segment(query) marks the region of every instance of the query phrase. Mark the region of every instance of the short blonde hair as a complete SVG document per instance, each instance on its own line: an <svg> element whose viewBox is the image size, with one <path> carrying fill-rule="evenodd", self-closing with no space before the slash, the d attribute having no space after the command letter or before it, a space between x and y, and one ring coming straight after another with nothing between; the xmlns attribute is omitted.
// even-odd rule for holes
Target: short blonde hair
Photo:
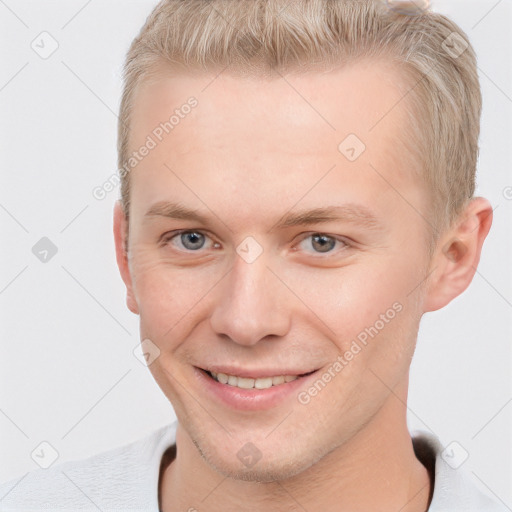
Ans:
<svg viewBox="0 0 512 512"><path fill-rule="evenodd" d="M124 69L124 86L120 108L118 131L118 167L126 171L129 157L130 115L137 88L162 63L172 66L208 71L227 67L234 72L264 76L275 70L283 72L334 65L365 58L389 58L404 77L406 102L410 105L411 140L407 145L415 154L424 184L430 190L432 233L430 251L442 232L453 224L474 194L482 101L474 51L463 31L446 16L426 10L408 16L404 10L390 8L391 1L369 0L162 0L153 10L129 48ZM130 193L130 172L121 172L120 200L125 214L129 219Z"/></svg>

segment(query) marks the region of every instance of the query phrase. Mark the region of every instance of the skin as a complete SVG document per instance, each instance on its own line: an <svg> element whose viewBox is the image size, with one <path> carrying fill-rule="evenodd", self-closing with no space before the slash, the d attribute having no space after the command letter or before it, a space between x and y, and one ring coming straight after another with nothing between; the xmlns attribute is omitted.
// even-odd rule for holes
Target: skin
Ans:
<svg viewBox="0 0 512 512"><path fill-rule="evenodd" d="M422 314L444 307L468 287L478 266L482 245L492 223L492 207L485 198L473 198L455 225L443 234L430 261L426 244L431 231L428 193L411 170L403 143L409 130L399 88L400 74L381 60L333 70L290 75L285 79L239 78L223 73L162 73L138 91L133 110L131 148L138 148L155 127L193 95L199 103L133 171L129 227L118 203L114 207L114 230L118 265L127 289L127 306L140 317L141 339L149 338L161 352L148 368L173 406L179 421L176 459L166 468L161 483L163 510L236 511L260 510L355 511L426 511L432 483L424 466L416 459L405 419L409 370ZM256 412L235 410L209 398L193 377L193 366L205 367L214 362L249 367L321 368L322 374L365 328L373 325L397 301L403 308L306 406L293 397L268 410ZM368 206L377 216L382 228L373 230L342 220L272 229L278 220L291 211L350 203ZM160 200L175 201L206 214L208 226L187 220L143 216L150 206ZM365 143L367 149L352 163L336 147L351 132ZM190 250L192 240L177 237L159 245L161 235L183 229L205 233L204 247ZM263 252L252 264L240 257L235 249L249 235L261 245ZM263 454L253 467L244 467L236 453L249 441ZM319 232L340 239L325 253L310 237ZM129 228L128 254L123 250Z"/></svg>

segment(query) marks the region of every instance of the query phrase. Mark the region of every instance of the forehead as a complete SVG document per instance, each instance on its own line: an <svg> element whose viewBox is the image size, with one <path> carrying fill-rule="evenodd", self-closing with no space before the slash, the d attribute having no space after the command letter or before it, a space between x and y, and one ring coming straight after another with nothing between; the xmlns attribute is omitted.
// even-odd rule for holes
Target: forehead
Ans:
<svg viewBox="0 0 512 512"><path fill-rule="evenodd" d="M327 71L287 74L276 73L274 78L246 77L233 76L226 71L208 73L197 71L172 70L161 66L148 80L143 81L137 91L132 112L132 129L134 133L150 133L156 124L168 119L175 109L179 109L191 95L198 99L199 107L187 115L197 127L202 126L209 129L214 121L217 130L228 129L231 134L236 131L242 137L256 133L262 143L279 139L286 140L288 146L294 139L302 148L306 131L314 144L327 133L338 138L350 131L371 143L374 135L378 137L389 132L391 126L397 129L389 136L402 135L408 130L404 125L404 108L407 104L403 97L408 88L403 77L389 60L368 60L358 61ZM285 122L288 129L282 132L268 130L262 131L262 126L277 127ZM174 130L173 137L179 137L180 130Z"/></svg>
<svg viewBox="0 0 512 512"><path fill-rule="evenodd" d="M365 61L328 71L288 74L271 79L243 78L225 73L173 73L165 71L143 84L137 92L132 111L130 151L136 150L151 138L156 145L132 172L132 202L136 210L156 201L167 199L176 189L177 176L185 177L188 186L203 187L205 194L240 195L244 189L252 193L238 200L267 196L278 200L288 196L291 202L298 192L328 173L323 186L329 190L334 185L339 193L352 189L369 197L380 187L382 192L387 181L405 191L416 185L410 159L406 157L406 137L409 132L403 79L390 63ZM347 146L354 146L357 153L364 149L359 158L351 161L344 152ZM184 107L193 97L196 102L194 108ZM312 201L315 196L313 191L308 196Z"/></svg>

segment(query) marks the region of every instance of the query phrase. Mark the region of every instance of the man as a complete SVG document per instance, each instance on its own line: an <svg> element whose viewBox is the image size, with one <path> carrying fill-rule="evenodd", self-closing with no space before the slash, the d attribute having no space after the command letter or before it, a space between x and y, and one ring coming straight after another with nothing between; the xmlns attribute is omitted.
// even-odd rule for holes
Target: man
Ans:
<svg viewBox="0 0 512 512"><path fill-rule="evenodd" d="M444 16L375 0L242 0L166 0L156 7L128 52L119 128L121 199L114 208L114 232L119 269L127 290L127 306L140 317L141 341L153 376L174 407L178 421L135 443L80 461L69 462L2 486L5 509L55 509L199 511L394 511L503 510L475 488L463 471L452 470L441 456L442 446L434 435L426 432L411 438L406 421L408 376L422 314L442 308L470 286L492 221L491 203L474 194L481 100L474 53L460 29Z"/></svg>

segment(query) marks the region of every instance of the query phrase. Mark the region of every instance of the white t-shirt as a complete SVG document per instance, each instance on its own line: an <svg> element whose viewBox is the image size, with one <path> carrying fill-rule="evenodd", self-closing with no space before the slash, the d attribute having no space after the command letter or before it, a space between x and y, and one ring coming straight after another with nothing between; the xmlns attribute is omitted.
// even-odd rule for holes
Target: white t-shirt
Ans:
<svg viewBox="0 0 512 512"><path fill-rule="evenodd" d="M78 511L127 512L158 512L158 486L161 459L167 449L175 444L177 420L130 444L78 460L64 462L45 469L39 468L0 485L0 512ZM510 510L498 501L492 500L477 489L467 473L461 468L453 469L441 457L442 447L437 438L430 433L417 431L412 436L416 453L423 463L435 463L435 481L433 499L428 512L505 512Z"/></svg>

